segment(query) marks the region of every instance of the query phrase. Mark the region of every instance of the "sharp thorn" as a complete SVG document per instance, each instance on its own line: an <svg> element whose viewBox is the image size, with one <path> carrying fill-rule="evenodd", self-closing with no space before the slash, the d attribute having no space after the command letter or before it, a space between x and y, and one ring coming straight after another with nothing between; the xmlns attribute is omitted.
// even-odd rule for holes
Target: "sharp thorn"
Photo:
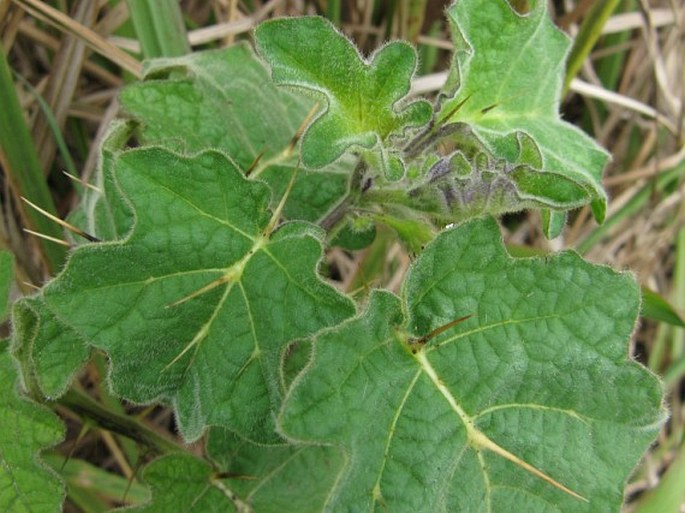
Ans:
<svg viewBox="0 0 685 513"><path fill-rule="evenodd" d="M422 345L426 344L428 341L444 332L474 316L474 314L469 314L447 323L435 329L429 333L417 339L415 343Z"/></svg>
<svg viewBox="0 0 685 513"><path fill-rule="evenodd" d="M22 196L21 199L27 204L35 210L54 222L74 233L86 239L91 242L100 242L99 239L76 227L45 210L30 201L26 198Z"/></svg>
<svg viewBox="0 0 685 513"><path fill-rule="evenodd" d="M289 183L282 197L281 198L277 207L274 211L270 220L263 233L263 237L268 237L275 229L281 217L285 204L290 193L294 185L299 169L299 160L298 164L295 168Z"/></svg>
<svg viewBox="0 0 685 513"><path fill-rule="evenodd" d="M289 144L286 149L286 152L289 153L294 149L297 143L310 123L314 116L318 110L319 104L317 101L310 110L306 116L298 129L292 138Z"/></svg>
<svg viewBox="0 0 685 513"><path fill-rule="evenodd" d="M67 177L83 186L101 194L104 192L99 188L85 181L78 177L73 175L66 171L63 171L63 174L67 176Z"/></svg>
<svg viewBox="0 0 685 513"><path fill-rule="evenodd" d="M245 475L240 473L230 472L218 472L213 476L217 479L225 479L248 480L254 480L258 479L257 476Z"/></svg>
<svg viewBox="0 0 685 513"><path fill-rule="evenodd" d="M483 115L487 113L500 105L499 103L495 103L491 105L482 109L481 110L481 114Z"/></svg>
<svg viewBox="0 0 685 513"><path fill-rule="evenodd" d="M263 157L266 151L266 148L259 153L244 173L245 177L249 177L251 173L252 173L259 163Z"/></svg>
<svg viewBox="0 0 685 513"><path fill-rule="evenodd" d="M451 110L449 112L443 119L444 120L439 123L443 124L442 123L447 121L459 111L463 106L472 96L473 95L468 95L467 97L462 100Z"/></svg>
<svg viewBox="0 0 685 513"><path fill-rule="evenodd" d="M485 435L478 430L473 441L482 448L489 450L513 463L562 491L581 501L588 502L588 499L555 480L535 467L498 445Z"/></svg>
<svg viewBox="0 0 685 513"><path fill-rule="evenodd" d="M215 288L225 283L229 282L232 278L230 274L226 274L211 282L197 290L186 296L176 301L165 306L165 308L172 308L178 306Z"/></svg>
<svg viewBox="0 0 685 513"><path fill-rule="evenodd" d="M30 234L48 241L65 246L66 247L72 247L69 243L61 239L56 238L25 228L22 230Z"/></svg>

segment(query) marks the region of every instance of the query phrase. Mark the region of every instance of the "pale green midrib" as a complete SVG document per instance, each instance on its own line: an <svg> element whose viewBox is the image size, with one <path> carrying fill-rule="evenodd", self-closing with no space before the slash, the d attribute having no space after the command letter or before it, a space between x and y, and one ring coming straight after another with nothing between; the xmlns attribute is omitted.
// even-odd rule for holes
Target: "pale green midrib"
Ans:
<svg viewBox="0 0 685 513"><path fill-rule="evenodd" d="M247 503L240 499L237 493L227 486L220 480L215 478L210 478L210 482L211 486L219 490L233 505L237 513L252 513L252 509Z"/></svg>
<svg viewBox="0 0 685 513"><path fill-rule="evenodd" d="M489 473L487 471L487 466L483 456L483 452L480 450L476 450L476 454L479 461L482 472L483 479L484 483L486 501L487 505L487 513L492 513L492 485L490 479Z"/></svg>
<svg viewBox="0 0 685 513"><path fill-rule="evenodd" d="M474 418L467 414L447 387L442 381L428 360L425 351L419 350L414 356L421 368L431 380L435 387L443 396L462 422L466 431L468 443L477 453L486 483L486 488L491 491L489 476L485 470L485 463L482 457L482 451L487 450L515 464L528 472L559 489L580 500L587 501L583 496L555 480L537 468L497 444L475 426Z"/></svg>
<svg viewBox="0 0 685 513"><path fill-rule="evenodd" d="M452 409L459 417L466 429L468 438L471 438L472 432L476 430L475 425L472 419L458 403L454 397L444 384L431 364L427 359L425 351L419 350L414 357L419 364L420 368L429 378L436 388L447 401Z"/></svg>
<svg viewBox="0 0 685 513"><path fill-rule="evenodd" d="M345 464L341 466L341 468L336 477L335 481L326 497L322 510L323 512L327 512L334 513L329 509L329 505L335 501L339 495L340 484L349 466L350 461L347 452L343 450L344 461L345 459Z"/></svg>
<svg viewBox="0 0 685 513"><path fill-rule="evenodd" d="M389 458L389 452L390 446L394 437L396 426L406 403L410 396L419 378L422 374L422 370L419 368L410 382L398 408L392 420L385 446L383 458L373 490L373 503L370 505L371 507L370 513L373 513L376 503L382 500L382 492L380 484L385 470L386 464Z"/></svg>
<svg viewBox="0 0 685 513"><path fill-rule="evenodd" d="M259 369L264 383L269 383L267 372L262 358L261 357L262 354L259 337L257 336L256 323L252 311L251 305L244 287L242 281L239 279L237 283L242 295L249 321L251 334L254 348L248 359L243 364L232 380L232 382L236 382L253 362L257 361L259 365Z"/></svg>
<svg viewBox="0 0 685 513"><path fill-rule="evenodd" d="M214 308L209 318L198 330L193 338L181 351L177 356L175 356L167 366L170 366L177 362L187 352L194 348L193 355L185 367L184 372L184 377L189 369L192 366L203 341L207 338L214 322L222 309L233 287L234 282L228 282L228 284L216 306Z"/></svg>
<svg viewBox="0 0 685 513"><path fill-rule="evenodd" d="M226 289L223 293L221 298L213 310L209 320L204 324L200 328L193 338L180 353L167 365L172 365L190 349L195 345L196 347L194 354L199 350L200 344L208 334L212 324L218 315L235 284L237 283L244 295L244 290L242 284L242 275L250 260L261 250L263 250L268 243L263 235L253 239L253 246L244 254L242 258L230 266L224 269L222 276L217 279L221 280L223 276L228 278L226 282ZM202 290L215 282L211 282L187 296L187 300L191 301L197 297L213 289ZM186 367L186 371L193 362L194 356ZM250 321L253 326L254 322L250 315ZM222 286L222 283L218 283L217 288ZM197 338L204 332L202 338ZM186 299L180 297L180 300L185 301ZM193 295L199 292L198 296Z"/></svg>
<svg viewBox="0 0 685 513"><path fill-rule="evenodd" d="M428 360L425 351L420 350L413 356L420 366L420 371L426 374L436 388L447 401L451 408L457 415L463 424L466 432L467 443L465 445L476 451L477 457L479 460L486 490L487 512L491 513L491 486L489 476L486 470L486 466L482 456L482 451L472 442L476 438L474 435L481 432L475 427L475 423L473 420L458 403L456 399L441 380L437 373Z"/></svg>

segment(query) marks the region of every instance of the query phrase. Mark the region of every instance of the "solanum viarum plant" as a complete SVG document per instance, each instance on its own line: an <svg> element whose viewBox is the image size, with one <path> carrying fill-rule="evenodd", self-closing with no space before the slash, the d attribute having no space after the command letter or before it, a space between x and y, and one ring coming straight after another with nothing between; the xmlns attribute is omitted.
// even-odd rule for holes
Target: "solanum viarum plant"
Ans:
<svg viewBox="0 0 685 513"><path fill-rule="evenodd" d="M60 511L65 485L41 463L40 452L60 441L64 429L58 417L39 404L65 401L96 422L92 409L74 398L74 381L95 354L108 358L107 386L123 401L171 408L182 441L203 443L204 457L180 444L158 442L139 425L120 422L115 414L105 426L148 446L157 456L141 471L150 499L127 512L436 512L619 513L625 482L663 423L662 388L657 378L627 355L640 304L640 290L631 274L592 264L570 250L538 258L512 258L502 242L496 215L530 209L539 210L545 233L552 238L562 230L567 212L587 204L601 223L608 201L600 179L609 155L583 132L560 118L558 111L569 39L552 24L542 0L521 14L503 0L460 0L447 10L455 49L447 82L433 100L408 96L417 65L416 50L406 42L392 41L366 57L327 20L317 17L272 19L256 27L254 49L248 43L147 63L145 80L127 86L121 93L122 115L103 142L99 172L70 219L94 240L77 242L64 268L37 293L13 304L13 337L1 355L3 387L0 419L12 418L12 429L0 429L3 485L0 504L16 511ZM334 246L353 251L373 244L377 231L394 233L413 260L397 295L380 287L347 294L327 281L322 258Z"/></svg>

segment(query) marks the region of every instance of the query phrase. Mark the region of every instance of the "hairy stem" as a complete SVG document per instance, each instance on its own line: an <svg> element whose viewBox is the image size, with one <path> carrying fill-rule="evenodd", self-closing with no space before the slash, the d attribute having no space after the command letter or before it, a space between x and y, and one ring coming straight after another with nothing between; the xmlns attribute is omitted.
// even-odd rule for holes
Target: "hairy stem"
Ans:
<svg viewBox="0 0 685 513"><path fill-rule="evenodd" d="M119 414L109 410L86 394L72 389L57 401L60 404L95 423L100 428L120 434L138 442L161 454L177 452L185 452L182 446L154 431L140 422L129 416Z"/></svg>
<svg viewBox="0 0 685 513"><path fill-rule="evenodd" d="M324 217L318 223L326 232L330 232L345 216L352 205L356 204L360 195L364 192L363 183L365 174L368 167L367 163L361 158L355 168L350 179L350 185L349 190L345 197Z"/></svg>

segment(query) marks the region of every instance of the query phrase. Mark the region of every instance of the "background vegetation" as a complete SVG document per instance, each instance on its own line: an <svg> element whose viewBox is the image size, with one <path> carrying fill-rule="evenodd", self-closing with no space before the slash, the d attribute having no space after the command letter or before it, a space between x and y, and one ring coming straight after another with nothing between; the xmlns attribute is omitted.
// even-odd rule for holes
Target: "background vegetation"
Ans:
<svg viewBox="0 0 685 513"><path fill-rule="evenodd" d="M388 39L403 38L417 44L421 57L420 78L416 80L415 91L429 94L441 86L449 60L451 45L444 16L445 2L424 0L326 1L174 0L0 0L0 144L0 199L0 246L15 255L15 297L30 293L61 265L69 242L53 243L29 233L27 229L62 241L64 229L21 199L25 198L58 218L65 218L96 165L98 145L110 121L118 115L118 89L139 77L143 58L181 55L193 50L225 46L242 39L250 39L254 27L266 17L320 13L339 25L359 46L369 52ZM590 260L634 271L650 298L632 348L633 355L664 378L671 416L659 439L629 482L626 512L663 513L685 511L685 353L682 310L685 306L685 185L685 148L683 141L685 90L685 4L679 0L569 0L552 2L556 23L576 39L569 61L563 116L585 129L613 154L613 160L606 171L605 184L611 198L606 223L597 227L588 209L575 212L562 236L549 242L542 235L535 214L508 216L504 221L509 247L522 253L574 248ZM65 511L102 512L113 506L141 502L148 494L137 478L139 468L149 458L140 447L71 409L67 398L54 406L68 424L67 440L45 457L67 480L69 496ZM360 269L373 269L385 286L396 291L410 259L400 244L386 236L385 244L357 253L334 250L328 256L331 280L348 292L366 282ZM141 409L117 403L103 384L104 360L96 357L79 380L79 387L109 409L127 413L164 437L174 437L173 419L167 410L156 408ZM527 0L510 0L520 10L526 10Z"/></svg>

